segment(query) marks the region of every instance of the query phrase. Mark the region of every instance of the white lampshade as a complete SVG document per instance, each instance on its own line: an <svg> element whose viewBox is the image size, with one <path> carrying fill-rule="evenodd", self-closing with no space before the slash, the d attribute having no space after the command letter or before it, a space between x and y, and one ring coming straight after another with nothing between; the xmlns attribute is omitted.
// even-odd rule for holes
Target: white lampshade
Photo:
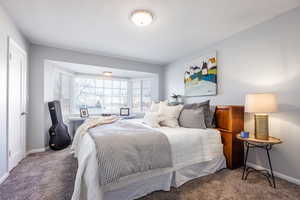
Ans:
<svg viewBox="0 0 300 200"><path fill-rule="evenodd" d="M250 94L246 95L245 102L245 112L252 113L265 113L276 112L277 110L277 99L275 94L267 93L263 93L265 94Z"/></svg>

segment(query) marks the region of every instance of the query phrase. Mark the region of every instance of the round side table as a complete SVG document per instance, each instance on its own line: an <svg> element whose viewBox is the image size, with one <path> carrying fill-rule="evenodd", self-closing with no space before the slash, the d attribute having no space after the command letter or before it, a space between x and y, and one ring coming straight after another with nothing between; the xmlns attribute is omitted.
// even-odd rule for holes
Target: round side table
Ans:
<svg viewBox="0 0 300 200"><path fill-rule="evenodd" d="M282 143L283 142L279 139L274 137L269 137L269 139L267 140L263 140L252 138L243 138L239 135L237 135L237 139L242 140L244 143L246 147L246 154L244 162L244 167L242 176L242 180L247 180L248 174L254 171L257 171L263 174L267 179L271 187L272 187L276 188L275 177L274 177L272 165L270 156L269 151L272 149L273 145ZM260 148L266 150L269 165L270 169L270 174L268 170L259 170L255 169L252 167L247 166L247 162L249 150L251 148Z"/></svg>

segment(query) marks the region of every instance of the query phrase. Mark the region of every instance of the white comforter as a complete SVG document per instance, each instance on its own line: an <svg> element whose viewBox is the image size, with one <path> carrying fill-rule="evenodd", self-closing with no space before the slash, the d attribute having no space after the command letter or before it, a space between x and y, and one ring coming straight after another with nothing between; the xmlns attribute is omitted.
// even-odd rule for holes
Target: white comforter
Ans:
<svg viewBox="0 0 300 200"><path fill-rule="evenodd" d="M121 187L128 184L138 176L142 178L146 178L173 171L194 164L209 161L223 154L223 146L221 142L221 137L217 129L198 129L176 128L161 127L157 129L164 133L168 137L171 147L172 153L173 169L169 171L159 169L157 170L149 171L143 174L131 175L120 179L120 184L107 185L100 187L98 178L99 176L95 145L89 134L84 135L81 139L77 148L78 167L72 200L103 200L103 192ZM132 123L141 123L139 120L131 120Z"/></svg>

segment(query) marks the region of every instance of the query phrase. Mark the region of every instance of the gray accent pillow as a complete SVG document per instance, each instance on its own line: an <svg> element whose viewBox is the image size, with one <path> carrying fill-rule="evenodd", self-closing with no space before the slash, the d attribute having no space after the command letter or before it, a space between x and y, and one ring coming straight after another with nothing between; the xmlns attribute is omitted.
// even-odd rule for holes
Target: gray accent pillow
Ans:
<svg viewBox="0 0 300 200"><path fill-rule="evenodd" d="M207 128L216 128L216 123L215 118L214 114L215 115L216 106L214 106L210 105L210 111L209 126L208 124Z"/></svg>
<svg viewBox="0 0 300 200"><path fill-rule="evenodd" d="M210 117L210 100L209 100L199 103L188 104L184 105L183 110L187 109L191 109L195 110L201 108L203 108L204 115L204 119L206 127L210 127L211 122Z"/></svg>
<svg viewBox="0 0 300 200"><path fill-rule="evenodd" d="M179 119L179 124L181 127L188 128L206 129L206 126L204 118L204 112L203 108L200 108L196 109L183 109L181 112Z"/></svg>

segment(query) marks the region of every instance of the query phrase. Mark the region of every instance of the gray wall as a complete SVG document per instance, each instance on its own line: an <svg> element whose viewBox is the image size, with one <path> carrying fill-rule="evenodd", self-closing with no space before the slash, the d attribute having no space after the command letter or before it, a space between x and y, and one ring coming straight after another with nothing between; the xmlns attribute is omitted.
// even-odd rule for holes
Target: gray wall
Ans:
<svg viewBox="0 0 300 200"><path fill-rule="evenodd" d="M270 134L274 136L282 139L284 143L275 147L272 151L273 164L276 171L295 178L300 182L300 161L299 157L300 147L300 92L299 88L300 84L300 8L292 11L265 23L256 26L213 45L190 56L173 63L165 67L165 97L168 98L173 93L184 94L183 76L184 70L183 64L187 61L208 52L216 50L218 59L218 95L213 97L201 98L200 97L187 99L187 102L196 102L210 98L213 104L224 104L243 105L245 94L257 92L273 92L278 95L279 107L279 112L270 115ZM250 161L261 166L266 166L266 159L265 154L251 153ZM253 116L246 114L246 129L253 131Z"/></svg>
<svg viewBox="0 0 300 200"><path fill-rule="evenodd" d="M146 72L150 72L159 75L159 83L160 85L163 77L163 69L161 66L126 60L118 58L114 58L96 55L81 53L73 51L47 47L38 45L32 45L30 48L30 58L31 62L30 69L30 92L29 119L27 144L27 148L31 150L34 149L39 149L43 148L48 145L48 136L47 131L49 127L45 127L44 122L49 115L46 104L44 101L44 60L50 60L67 62L90 65L108 67L129 70ZM164 92L163 87L160 87L160 98L162 97Z"/></svg>
<svg viewBox="0 0 300 200"><path fill-rule="evenodd" d="M7 63L8 37L10 37L18 43L22 47L27 50L28 45L25 38L21 34L17 29L10 18L9 18L4 10L0 4L0 89L1 93L0 98L0 179L7 171Z"/></svg>

